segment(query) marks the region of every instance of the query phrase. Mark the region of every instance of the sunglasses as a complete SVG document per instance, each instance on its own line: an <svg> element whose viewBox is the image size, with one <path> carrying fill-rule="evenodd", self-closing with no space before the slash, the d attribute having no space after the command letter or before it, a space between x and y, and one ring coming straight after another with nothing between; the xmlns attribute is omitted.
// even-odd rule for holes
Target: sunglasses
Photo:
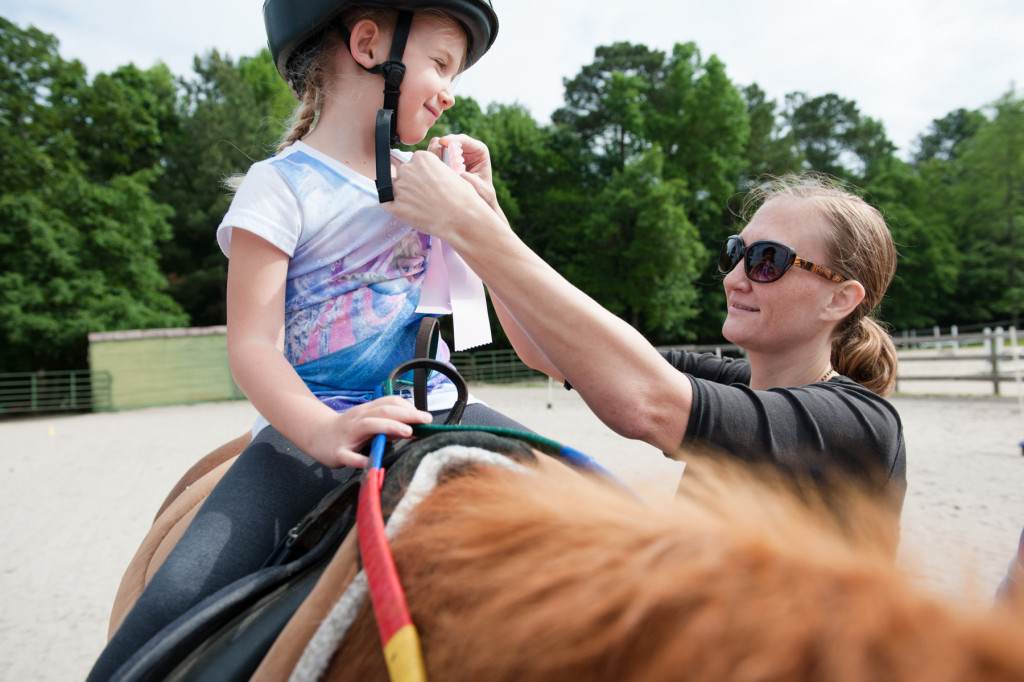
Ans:
<svg viewBox="0 0 1024 682"><path fill-rule="evenodd" d="M745 274L750 280L761 283L769 283L777 281L793 266L803 269L835 282L842 282L847 279L832 270L797 257L796 252L790 247L779 242L768 240L755 241L747 247L739 235L733 235L728 237L719 256L718 270L725 275L732 271L739 262L743 261Z"/></svg>

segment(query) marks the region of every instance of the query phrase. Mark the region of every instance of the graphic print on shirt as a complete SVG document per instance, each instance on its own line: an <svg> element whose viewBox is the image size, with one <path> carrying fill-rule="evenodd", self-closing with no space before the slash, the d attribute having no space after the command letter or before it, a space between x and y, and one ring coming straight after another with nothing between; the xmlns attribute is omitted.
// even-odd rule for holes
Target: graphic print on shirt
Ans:
<svg viewBox="0 0 1024 682"><path fill-rule="evenodd" d="M387 214L372 195L332 167L299 150L272 162L292 188L303 210L304 232L313 224L310 237L299 243L291 260L286 288L285 331L285 355L315 392L364 389L377 385L392 367L411 357L419 315L415 314L429 251L430 237L416 231Z"/></svg>

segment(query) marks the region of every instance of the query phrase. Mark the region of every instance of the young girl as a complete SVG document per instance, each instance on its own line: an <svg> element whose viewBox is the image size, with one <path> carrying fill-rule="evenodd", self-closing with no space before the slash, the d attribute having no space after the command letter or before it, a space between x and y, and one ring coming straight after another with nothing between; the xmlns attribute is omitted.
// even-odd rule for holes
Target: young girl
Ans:
<svg viewBox="0 0 1024 682"><path fill-rule="evenodd" d="M437 259L432 239L389 215L380 205L389 198L392 173L409 156L389 149L396 139L408 144L420 142L441 114L454 104L453 79L491 47L498 21L488 0L416 2L416 12L379 0L310 3L297 0L267 0L263 8L270 47L280 72L301 101L292 127L275 156L251 166L216 234L228 258L228 355L235 379L260 414L253 440L208 498L177 546L159 569L98 660L89 679L108 679L166 625L220 588L258 569L283 537L329 490L352 477L367 460L359 451L375 433L397 438L411 436L411 425L443 417L455 403L456 389L440 374L428 382L428 414L399 397L372 398L393 367L414 357L424 280ZM462 422L522 428L481 403L470 402ZM490 172L468 153L467 172ZM437 357L448 360L448 350L442 341Z"/></svg>

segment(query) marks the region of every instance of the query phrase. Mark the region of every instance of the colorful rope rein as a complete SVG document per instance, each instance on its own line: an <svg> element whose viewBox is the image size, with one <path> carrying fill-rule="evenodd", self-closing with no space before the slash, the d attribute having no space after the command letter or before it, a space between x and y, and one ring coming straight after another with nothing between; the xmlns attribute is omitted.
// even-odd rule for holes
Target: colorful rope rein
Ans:
<svg viewBox="0 0 1024 682"><path fill-rule="evenodd" d="M360 487L357 510L357 529L359 546L372 604L377 622L390 679L394 682L426 682L427 678L418 633L412 620L386 536L381 505L380 493L384 478L382 460L387 438L380 433L372 441L369 462Z"/></svg>
<svg viewBox="0 0 1024 682"><path fill-rule="evenodd" d="M379 433L372 441L367 468L360 485L357 509L357 530L360 552L390 678L394 682L426 682L427 678L418 631L413 623L386 535L380 495L384 480L382 461L387 442L385 435ZM525 441L541 452L558 457L579 468L601 474L631 494L636 495L629 487L590 456L535 434L497 427L425 424L412 426L414 437L423 437L443 431L484 431ZM398 375L406 366L397 367L385 384L386 394L391 395ZM385 391L378 387L376 396L384 395Z"/></svg>

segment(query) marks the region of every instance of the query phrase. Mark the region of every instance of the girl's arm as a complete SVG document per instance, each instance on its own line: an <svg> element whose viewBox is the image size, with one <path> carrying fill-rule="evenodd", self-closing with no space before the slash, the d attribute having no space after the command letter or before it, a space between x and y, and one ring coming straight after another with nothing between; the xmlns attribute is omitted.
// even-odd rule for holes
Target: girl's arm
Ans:
<svg viewBox="0 0 1024 682"><path fill-rule="evenodd" d="M394 396L380 399L339 414L319 401L310 391L283 355L285 285L289 256L265 240L243 229L233 229L232 234L227 289L227 339L229 362L235 380L260 414L306 454L329 467L364 466L367 458L358 452L368 439L381 432L393 438L405 438L411 435L410 423L430 423L431 414L417 410L405 400Z"/></svg>
<svg viewBox="0 0 1024 682"><path fill-rule="evenodd" d="M543 352L524 331L521 326L493 290L490 290L490 298L503 329L521 361L531 368L546 374L559 382L563 382L565 378Z"/></svg>
<svg viewBox="0 0 1024 682"><path fill-rule="evenodd" d="M463 143L468 171L461 176L469 182L461 182L431 153L417 153L400 169L394 185L396 200L383 206L398 218L423 231L441 237L453 246L482 279L529 339L552 364L557 374L568 380L599 418L619 434L645 441L667 452L678 450L686 431L692 399L692 387L686 376L673 368L635 329L611 313L559 275L518 238L492 204L493 189L487 178L473 174L469 168L470 145Z"/></svg>

